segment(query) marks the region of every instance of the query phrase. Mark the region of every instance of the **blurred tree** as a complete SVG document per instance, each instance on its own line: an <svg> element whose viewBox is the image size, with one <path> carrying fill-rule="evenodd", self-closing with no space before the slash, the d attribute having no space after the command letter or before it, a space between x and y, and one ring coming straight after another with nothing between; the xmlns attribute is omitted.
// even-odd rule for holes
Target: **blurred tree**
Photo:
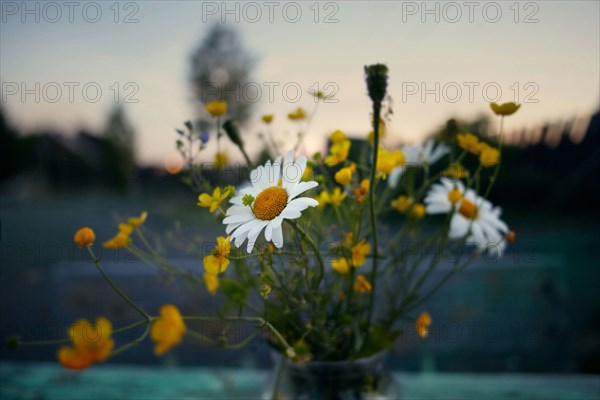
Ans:
<svg viewBox="0 0 600 400"><path fill-rule="evenodd" d="M18 155L16 151L16 147L18 143L18 137L17 132L13 130L6 119L2 108L0 108L0 180L6 179L15 173L18 169Z"/></svg>
<svg viewBox="0 0 600 400"><path fill-rule="evenodd" d="M114 185L119 191L124 192L128 191L134 181L134 177L137 171L137 166L135 156L135 132L126 117L124 108L120 103L109 113L107 124L103 132L103 136L106 140L105 149L106 164Z"/></svg>
<svg viewBox="0 0 600 400"><path fill-rule="evenodd" d="M222 24L215 24L210 28L200 44L191 57L191 80L196 98L203 104L215 100L226 100L228 104L228 113L240 126L249 120L253 103L249 100L255 99L260 93L256 94L255 85L249 85L252 72L255 66L255 59L245 48L238 32L234 29Z"/></svg>

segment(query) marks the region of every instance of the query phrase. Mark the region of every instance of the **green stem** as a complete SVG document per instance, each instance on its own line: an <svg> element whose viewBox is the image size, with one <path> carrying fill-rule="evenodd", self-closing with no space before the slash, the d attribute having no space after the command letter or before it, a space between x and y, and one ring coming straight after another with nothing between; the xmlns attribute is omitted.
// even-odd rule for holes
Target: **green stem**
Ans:
<svg viewBox="0 0 600 400"><path fill-rule="evenodd" d="M299 227L297 223L291 220L286 220L296 231L302 239L306 241L313 250L315 255L316 255L319 268L317 277L316 277L314 285L314 290L317 290L324 276L325 272L325 268L323 259L319 249L315 242L308 235L306 231Z"/></svg>
<svg viewBox="0 0 600 400"><path fill-rule="evenodd" d="M370 221L371 229L373 251L372 270L370 280L372 287L369 300L369 305L367 317L367 326L365 331L368 338L374 308L376 283L378 262L378 239L377 234L374 197L379 146L379 132L381 105L380 103L374 102L373 107L373 152L370 179L369 202Z"/></svg>
<svg viewBox="0 0 600 400"><path fill-rule="evenodd" d="M499 173L502 156L502 142L503 126L504 116L501 116L500 123L499 133L498 138L498 144L499 158L495 168L493 176L491 178L485 193L484 197L487 198L496 180Z"/></svg>
<svg viewBox="0 0 600 400"><path fill-rule="evenodd" d="M87 248L94 260L94 264L108 284L120 295L123 299L137 311L149 322L151 319L150 315L149 315L123 292L112 280L106 273L100 264L100 260L96 256L91 246L87 246Z"/></svg>
<svg viewBox="0 0 600 400"><path fill-rule="evenodd" d="M129 343L120 347L111 354L111 358L132 348L138 345L145 339L148 334L150 330L151 324L148 324L145 331L144 332L141 336ZM151 319L151 317L148 317L148 323Z"/></svg>

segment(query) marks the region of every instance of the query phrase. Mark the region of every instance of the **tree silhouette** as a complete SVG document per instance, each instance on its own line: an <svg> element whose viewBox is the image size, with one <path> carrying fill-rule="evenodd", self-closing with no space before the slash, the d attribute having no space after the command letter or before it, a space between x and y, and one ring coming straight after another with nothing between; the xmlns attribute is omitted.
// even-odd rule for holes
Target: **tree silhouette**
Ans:
<svg viewBox="0 0 600 400"><path fill-rule="evenodd" d="M191 56L191 80L196 98L203 104L214 100L226 100L228 104L228 114L232 117L242 126L248 120L251 114L254 85L248 85L251 81L251 75L255 65L255 59L245 48L237 30L222 24L216 24L211 27L199 46Z"/></svg>
<svg viewBox="0 0 600 400"><path fill-rule="evenodd" d="M135 132L126 117L124 107L120 103L110 112L106 126L102 134L106 140L106 147L105 152L108 169L114 184L118 190L125 192L130 188L137 170L137 166L135 156Z"/></svg>

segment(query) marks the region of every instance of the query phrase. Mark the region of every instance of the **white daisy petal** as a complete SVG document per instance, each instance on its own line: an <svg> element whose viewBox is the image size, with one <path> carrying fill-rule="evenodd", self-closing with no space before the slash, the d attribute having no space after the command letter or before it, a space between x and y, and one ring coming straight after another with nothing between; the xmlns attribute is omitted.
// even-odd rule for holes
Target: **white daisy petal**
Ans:
<svg viewBox="0 0 600 400"><path fill-rule="evenodd" d="M315 181L310 181L308 182L302 182L298 183L292 192L288 192L289 197L288 201L303 193L308 190L312 189L318 186L318 183Z"/></svg>
<svg viewBox="0 0 600 400"><path fill-rule="evenodd" d="M275 246L275 247L279 248L279 249L283 247L283 235L282 226L280 225L273 228L272 237L272 241Z"/></svg>

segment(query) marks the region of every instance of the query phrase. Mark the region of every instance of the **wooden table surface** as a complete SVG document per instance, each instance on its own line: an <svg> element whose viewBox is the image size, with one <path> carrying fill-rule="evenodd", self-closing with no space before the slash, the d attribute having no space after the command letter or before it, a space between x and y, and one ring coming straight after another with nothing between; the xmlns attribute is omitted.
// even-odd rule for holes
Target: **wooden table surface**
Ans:
<svg viewBox="0 0 600 400"><path fill-rule="evenodd" d="M149 399L261 399L261 393L268 385L270 374L266 371L231 369L213 369L194 367L177 367L173 368L145 366L104 365L96 366L82 373L67 371L53 363L28 363L0 362L0 398L4 400L13 399L72 399L76 400ZM520 399L534 400L557 399L579 400L590 399L600 400L600 376L500 374L456 374L434 373L424 374L396 373L395 377L401 388L402 399L424 400L443 399L479 400Z"/></svg>

